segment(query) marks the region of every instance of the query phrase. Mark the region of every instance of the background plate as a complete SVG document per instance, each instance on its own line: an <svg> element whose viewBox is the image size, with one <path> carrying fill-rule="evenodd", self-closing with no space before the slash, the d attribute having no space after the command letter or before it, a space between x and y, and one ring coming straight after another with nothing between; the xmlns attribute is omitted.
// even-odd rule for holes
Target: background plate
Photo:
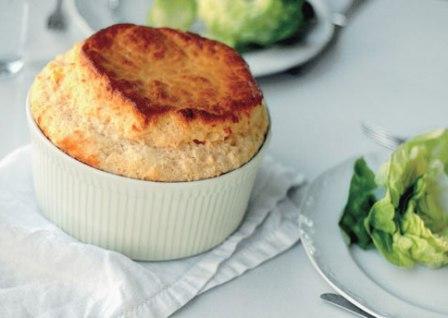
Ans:
<svg viewBox="0 0 448 318"><path fill-rule="evenodd" d="M321 0L307 0L313 7L316 13L316 22L308 32L303 40L291 45L283 46L273 46L269 48L250 52L243 54L244 58L249 65L254 76L258 77L284 71L295 66L301 65L307 62L317 55L324 49L331 39L334 33L334 26L332 23L332 15L328 9L327 5ZM68 5L70 13L86 37L87 36L103 28L116 23L127 22L139 24L145 24L146 17L151 4L151 0L134 0L120 1L119 7L115 10L110 10L108 4L108 0L69 0Z"/></svg>
<svg viewBox="0 0 448 318"><path fill-rule="evenodd" d="M355 157L327 171L317 178L310 186L301 206L300 231L303 245L313 265L328 283L342 295L366 311L377 317L394 317L439 318L448 316L448 268L433 270L427 268L419 267L410 270L397 267L387 262L376 250L364 251L357 247L349 248L344 242L338 224L339 219L347 199L350 180L352 173ZM377 169L381 163L387 159L387 153L373 153L365 156L371 168Z"/></svg>

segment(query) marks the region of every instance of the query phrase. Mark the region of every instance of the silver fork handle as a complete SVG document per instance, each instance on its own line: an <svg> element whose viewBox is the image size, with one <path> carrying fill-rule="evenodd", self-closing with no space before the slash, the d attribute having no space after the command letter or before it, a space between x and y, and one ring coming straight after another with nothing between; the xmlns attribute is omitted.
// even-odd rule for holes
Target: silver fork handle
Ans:
<svg viewBox="0 0 448 318"><path fill-rule="evenodd" d="M353 304L347 300L342 296L334 293L325 293L320 295L320 298L333 305L340 308L345 310L359 317L364 318L376 318L376 317L366 312Z"/></svg>
<svg viewBox="0 0 448 318"><path fill-rule="evenodd" d="M60 13L61 11L62 13L62 0L57 0L57 2L56 6L55 11Z"/></svg>

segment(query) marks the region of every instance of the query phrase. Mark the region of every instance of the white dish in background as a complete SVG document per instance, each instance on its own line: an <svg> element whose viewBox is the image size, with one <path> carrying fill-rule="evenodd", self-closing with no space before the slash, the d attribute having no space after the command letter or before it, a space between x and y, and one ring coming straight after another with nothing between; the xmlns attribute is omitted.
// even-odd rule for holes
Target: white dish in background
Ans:
<svg viewBox="0 0 448 318"><path fill-rule="evenodd" d="M330 41L334 33L334 26L332 22L332 15L327 6L324 0L308 0L314 9L316 16L316 21L307 33L303 40L297 42L297 43L285 46L275 46L242 54L244 58L249 65L253 75L257 77L278 73L303 64L309 61L320 53L327 45ZM141 24L145 24L146 17L151 4L151 0L133 0L121 1L117 10L110 10L108 4L110 0L68 0L68 6L69 12L85 35L88 36L95 32L112 24L126 22Z"/></svg>
<svg viewBox="0 0 448 318"><path fill-rule="evenodd" d="M346 202L355 159L353 158L325 172L310 185L301 206L300 231L303 245L313 265L328 283L339 293L358 306L376 317L417 318L439 318L448 316L448 287L446 283L448 276L448 267L435 270L422 267L417 267L410 270L397 267L387 262L375 249L364 251L357 247L349 248L344 242L338 224L339 219ZM375 170L388 158L384 152L365 155L370 167Z"/></svg>

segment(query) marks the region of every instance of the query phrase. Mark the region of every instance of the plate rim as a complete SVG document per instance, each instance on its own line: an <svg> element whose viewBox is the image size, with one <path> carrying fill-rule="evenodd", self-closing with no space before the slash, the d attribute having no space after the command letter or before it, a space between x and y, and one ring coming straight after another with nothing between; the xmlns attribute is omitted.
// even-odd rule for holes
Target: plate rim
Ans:
<svg viewBox="0 0 448 318"><path fill-rule="evenodd" d="M312 52L307 58L300 61L296 61L295 63L286 64L284 65L268 71L259 71L254 74L255 77L261 77L265 76L272 75L284 72L292 68L301 66L311 61L322 53L329 44L335 35L336 31L336 26L332 20L332 12L329 7L327 1L323 0L307 0L313 7L318 17L318 21L323 25L328 28L326 35L324 40L319 43ZM261 51L267 52L271 50L281 50L282 48L276 45L272 45L274 46L266 48ZM247 55L253 54L256 52L250 52L246 54ZM243 58L246 55L242 54Z"/></svg>
<svg viewBox="0 0 448 318"><path fill-rule="evenodd" d="M296 62L286 63L282 65L272 67L270 66L260 70L248 62L249 66L254 77L262 77L276 74L284 72L289 69L303 65L311 61L324 51L335 35L336 27L332 20L332 13L326 1L324 0L306 0L312 5L315 10L319 22L327 28L325 38L317 45L315 47L308 56L304 59L297 60ZM75 23L81 31L84 37L89 36L96 32L89 24L79 11L76 4L77 0L69 0L66 2L69 16L73 19ZM274 46L260 50L265 54L269 54L273 50L282 50L281 46ZM250 58L256 52L241 54L245 60ZM270 63L271 65L275 65L275 63Z"/></svg>
<svg viewBox="0 0 448 318"><path fill-rule="evenodd" d="M349 293L350 284L342 282L334 277L337 272L331 273L323 265L314 254L313 240L306 234L309 233L307 222L309 222L308 218L309 214L303 215L302 211L306 208L307 202L310 197L310 191L314 185L322 179L326 179L331 172L341 169L350 163L353 164L354 161L361 156L368 158L379 157L384 158L387 152L381 151L376 151L352 156L327 169L321 173L309 183L303 197L299 207L299 233L300 239L304 247L305 253L316 271L324 280L328 285L345 298L361 309L377 318L383 318L390 317L390 314L382 313L357 300L354 296L361 296ZM372 278L361 268L353 258L351 260L360 270L363 276L377 286L385 296L392 297L397 301L405 304L411 310L419 309L420 314L424 313L426 317L445 317L443 313L426 309L411 303L390 292ZM329 268L334 270L334 266ZM344 239L341 236L341 241Z"/></svg>

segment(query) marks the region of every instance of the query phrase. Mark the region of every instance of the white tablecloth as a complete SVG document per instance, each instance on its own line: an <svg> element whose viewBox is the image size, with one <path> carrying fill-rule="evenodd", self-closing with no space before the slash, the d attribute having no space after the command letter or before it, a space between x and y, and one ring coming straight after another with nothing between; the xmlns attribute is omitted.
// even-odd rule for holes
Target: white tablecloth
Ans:
<svg viewBox="0 0 448 318"><path fill-rule="evenodd" d="M113 317L165 317L176 311L195 297L210 289L231 280L291 247L298 239L298 210L286 193L303 182L303 178L269 158L265 159L258 173L246 216L238 229L224 242L212 250L194 257L165 262L136 262L121 254L77 241L44 218L39 212L34 195L30 160L32 147L26 146L15 151L0 162L0 317Z"/></svg>

